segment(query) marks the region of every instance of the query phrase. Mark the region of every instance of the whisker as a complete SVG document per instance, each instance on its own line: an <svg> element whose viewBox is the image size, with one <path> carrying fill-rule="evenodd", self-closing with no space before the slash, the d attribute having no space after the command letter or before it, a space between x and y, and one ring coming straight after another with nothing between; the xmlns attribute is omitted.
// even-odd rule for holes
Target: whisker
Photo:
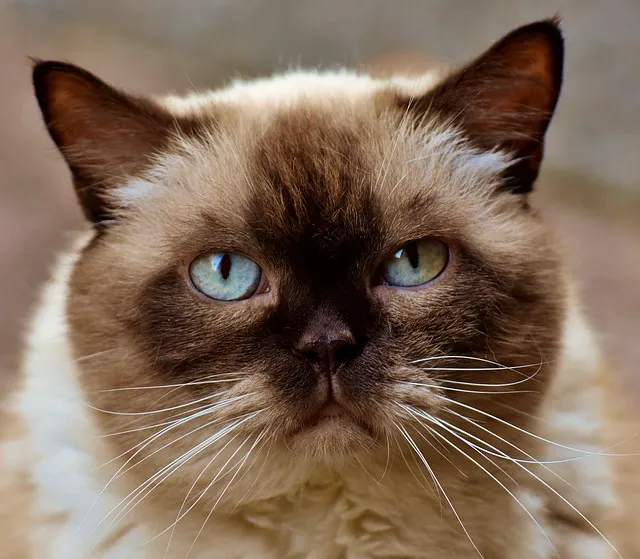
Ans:
<svg viewBox="0 0 640 559"><path fill-rule="evenodd" d="M388 431L385 431L386 436L387 448L387 457L384 470L379 481L381 483L385 476L388 470L390 462L390 446L389 435Z"/></svg>
<svg viewBox="0 0 640 559"><path fill-rule="evenodd" d="M440 495L437 490L437 486L434 485L435 489L432 488L423 471L419 466L416 456L412 453L411 455L414 461L419 468L419 470L428 486L427 488L418 478L412 468L409 464L399 443L397 439L394 434L394 440L400 452L404 462L407 468L414 478L419 485L428 493L432 493L437 500L441 510L441 516L442 514L442 507L443 507ZM394 425L400 432L400 427L394 423Z"/></svg>
<svg viewBox="0 0 640 559"><path fill-rule="evenodd" d="M432 448L443 458L459 472L463 477L467 478L468 476L448 457L441 451L430 441L425 437L426 436L415 428L416 433ZM428 429L428 427L418 420L418 424L419 423ZM401 404L397 404L401 406Z"/></svg>
<svg viewBox="0 0 640 559"><path fill-rule="evenodd" d="M208 514L188 551L185 557L187 559L210 518L218 504L221 500L246 462L249 456L255 447L265 435L267 429L264 429L247 452L241 463L237 466L236 471L231 479L221 493ZM249 439L248 437L243 443L243 446ZM208 491L208 487L203 492L205 493Z"/></svg>
<svg viewBox="0 0 640 559"><path fill-rule="evenodd" d="M176 414L166 421L145 426L112 433L107 433L99 436L98 438L105 438L119 436L132 433L172 424L180 417L182 417L204 409L211 408L211 404L204 404L193 409ZM137 444L129 450L128 452L136 448ZM102 467L111 462L106 462Z"/></svg>
<svg viewBox="0 0 640 559"><path fill-rule="evenodd" d="M111 348L113 349L104 350L91 354L82 356L74 359L74 362L78 363L109 353L116 351L117 351L118 348Z"/></svg>
<svg viewBox="0 0 640 559"><path fill-rule="evenodd" d="M228 464L239 451L249 438L247 437L220 469L211 482L199 495L189 508L183 513L184 508L191 493L208 468L215 460L239 435L237 433L232 439L227 442L208 462L191 486L186 495L176 517L175 521L160 533L148 540L142 545L146 545L151 542L160 537L169 530L171 531L165 554L165 558L168 553L174 534L178 522L192 510L204 496L209 488L221 477L225 468Z"/></svg>
<svg viewBox="0 0 640 559"><path fill-rule="evenodd" d="M175 530L175 528L181 519L189 513L206 493L211 486L219 479L225 476L220 475L228 463L249 439L250 437L247 438L232 455L228 461L223 465L218 473L213 480L200 494L194 503L183 513L184 508L192 491L206 471L221 452L231 443L233 439L226 444L205 466L190 488L185 497L174 522L160 533L155 536L146 543L148 543L158 538L171 529L171 533L167 547L166 553L168 553ZM250 447L249 454L258 442L263 438L267 431L266 427L251 448ZM251 489L258 478L256 477L250 487ZM259 411L260 414L269 408L265 408ZM260 471L262 471L262 467ZM244 475L246 475L246 471Z"/></svg>
<svg viewBox="0 0 640 559"><path fill-rule="evenodd" d="M437 360L458 360L462 359L483 362L494 366L495 370L512 369L520 369L540 366L542 364L547 364L552 362L535 363L512 366L504 365L498 362L483 358L467 355L443 355L439 356L432 356L411 361L409 362L413 364ZM485 369L477 369L480 370L487 370Z"/></svg>
<svg viewBox="0 0 640 559"><path fill-rule="evenodd" d="M116 479L129 462L147 446L169 431L191 420L206 414L209 410L204 410L185 418L179 420L148 438L140 444L144 443L142 447L137 450L112 476L97 496L87 511L79 524L77 529L82 526L97 503L113 481ZM111 460L106 464L110 463L127 454L130 450ZM217 404L216 410L220 408L220 404ZM238 396L234 401L241 398L243 396ZM98 524L91 533L99 526Z"/></svg>
<svg viewBox="0 0 640 559"><path fill-rule="evenodd" d="M188 432L165 444L129 467L118 475L118 478L133 468L136 467L143 462L157 453L193 434L219 422L224 420L217 418L202 425ZM248 413L233 419L243 419L252 413ZM220 408L216 408L216 410L212 410L206 414L211 413Z"/></svg>
<svg viewBox="0 0 640 559"><path fill-rule="evenodd" d="M429 370L447 372L453 372L464 371L475 372L498 371L502 371L516 369L529 368L536 365L524 365L520 366L516 366L512 367L507 366L485 367L425 367L421 369L425 370ZM416 364L418 362L412 362L412 364Z"/></svg>
<svg viewBox="0 0 640 559"><path fill-rule="evenodd" d="M142 416L161 413L178 409L182 409L204 401L210 400L220 395L218 394L212 394L185 404L182 404L158 410L153 410L142 412L119 412L106 410L87 404L87 406L96 411L113 415L126 416Z"/></svg>
<svg viewBox="0 0 640 559"><path fill-rule="evenodd" d="M137 448L140 448L135 454L131 456L124 466L149 444L155 441L159 437L173 429L197 418L202 417L227 406L251 394L242 395L224 400L220 402L200 408L196 410L191 410L190 414L180 419L169 422L169 426L156 433L152 434L146 439L135 445L128 450L105 463L100 467L103 467L119 459ZM201 426L199 429L205 426Z"/></svg>
<svg viewBox="0 0 640 559"><path fill-rule="evenodd" d="M434 475L434 481L437 485L451 508L452 511L465 534L475 550L482 559L486 559L484 557L473 540L452 503L441 484ZM410 436L402 426L397 426L404 437L421 459L426 468L431 472L431 469L418 447Z"/></svg>
<svg viewBox="0 0 640 559"><path fill-rule="evenodd" d="M610 541L596 526L567 499L561 494L533 472L517 461L511 461L517 466L542 484L560 499L584 520L609 546L621 559L623 559L622 556Z"/></svg>
<svg viewBox="0 0 640 559"><path fill-rule="evenodd" d="M262 464L262 465L256 474L252 483L242 497L237 501L232 510L233 513L236 509L248 494L255 485L255 484L260 478L265 466L268 462L268 458L273 446L275 432L272 431L263 444L263 447L269 440L271 443L267 449L267 452ZM255 462L255 458L254 461L248 469L252 468Z"/></svg>
<svg viewBox="0 0 640 559"><path fill-rule="evenodd" d="M200 381L193 381L185 383L161 385L142 386L107 389L98 391L98 392L103 393L125 391L150 390L170 388L177 388L191 386L227 383L236 381L238 378L222 378L224 379Z"/></svg>
<svg viewBox="0 0 640 559"><path fill-rule="evenodd" d="M444 360L466 360L475 361L492 365L491 367L450 367L434 368L428 367L423 370L430 370L446 372L463 372L486 371L510 371L523 376L535 376L539 372L543 365L551 363L550 361L543 361L536 363L513 366L507 366L495 361L471 356L453 355L444 355L442 356L434 356L411 361L410 364L415 364L433 361ZM533 375L525 375L519 370L534 367L538 368Z"/></svg>
<svg viewBox="0 0 640 559"><path fill-rule="evenodd" d="M473 411L507 426L536 439L551 445L568 450L589 456L593 455L608 456L625 456L621 454L608 454L597 451L588 451L567 446L550 440L530 432L509 422L489 413L464 403L456 401L438 394L434 394L434 396L448 402Z"/></svg>
<svg viewBox="0 0 640 559"><path fill-rule="evenodd" d="M243 423L249 420L259 411L254 413L223 428L177 458L172 461L157 472L131 492L106 514L104 518L95 526L94 531L115 512L122 507L121 509L106 528L105 533L116 522L122 519L134 509L155 490L186 463L216 442L236 429ZM152 488L145 492L148 487ZM232 441L228 441L227 446Z"/></svg>
<svg viewBox="0 0 640 559"><path fill-rule="evenodd" d="M449 391L465 393L476 394L512 394L533 393L536 391L525 391L521 390L511 391L496 391L478 390L474 390L462 389L422 383L410 381L399 381L400 383L405 384L441 390L445 390Z"/></svg>
<svg viewBox="0 0 640 559"><path fill-rule="evenodd" d="M443 383L463 386L492 387L506 387L518 385L529 381L535 378L537 371L533 374L517 381L506 383L484 383L468 382L445 379L438 379L439 382Z"/></svg>
<svg viewBox="0 0 640 559"><path fill-rule="evenodd" d="M538 460L523 450L513 443L467 417L452 410L445 410L448 412L472 424L478 428L500 440L529 458L529 460L515 458L494 447L486 441L467 432L452 424L449 424L451 427L463 433L491 449L495 450L500 454L496 454L486 449L481 449L485 452L497 457L528 464L537 464L543 466L546 464L554 464L570 462L586 458L586 456L582 456L551 460ZM549 469L551 473L553 471Z"/></svg>
<svg viewBox="0 0 640 559"><path fill-rule="evenodd" d="M431 431L431 428L427 425L420 421L420 417L430 421L437 419L422 410L417 409L410 406L406 406L401 404L397 404L416 419L420 425ZM492 462L506 477L516 485L518 484L504 469L494 462Z"/></svg>
<svg viewBox="0 0 640 559"><path fill-rule="evenodd" d="M529 517L540 530L549 543L557 556L557 551L553 543L538 521L526 507L507 486L503 483L493 474L476 460L465 452L452 442L434 429L430 428L431 432L435 435L439 437L453 448L459 452L478 467L492 479L502 488L507 492ZM464 438L451 431L437 419L429 416L428 420L442 428L466 444L470 444ZM493 461L480 453L483 457L497 467L513 481L515 481ZM469 445L477 452L479 452L473 445Z"/></svg>

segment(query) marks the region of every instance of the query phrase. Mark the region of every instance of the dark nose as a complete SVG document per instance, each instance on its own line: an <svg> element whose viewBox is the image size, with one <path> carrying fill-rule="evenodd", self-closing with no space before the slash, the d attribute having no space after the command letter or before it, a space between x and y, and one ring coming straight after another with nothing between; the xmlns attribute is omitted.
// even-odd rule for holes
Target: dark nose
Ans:
<svg viewBox="0 0 640 559"><path fill-rule="evenodd" d="M326 374L333 374L345 362L357 356L359 350L357 342L349 328L342 324L332 324L322 320L319 324L312 324L304 331L295 348L297 352L306 358L320 372Z"/></svg>

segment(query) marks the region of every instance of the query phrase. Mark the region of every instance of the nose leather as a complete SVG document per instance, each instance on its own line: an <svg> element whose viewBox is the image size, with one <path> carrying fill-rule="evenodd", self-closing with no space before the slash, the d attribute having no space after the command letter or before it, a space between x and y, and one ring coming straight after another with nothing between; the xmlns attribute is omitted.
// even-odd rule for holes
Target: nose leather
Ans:
<svg viewBox="0 0 640 559"><path fill-rule="evenodd" d="M304 357L320 372L330 375L334 374L342 364L356 356L358 352L358 344L352 332L344 322L339 319L321 316L308 324L295 347L296 351Z"/></svg>

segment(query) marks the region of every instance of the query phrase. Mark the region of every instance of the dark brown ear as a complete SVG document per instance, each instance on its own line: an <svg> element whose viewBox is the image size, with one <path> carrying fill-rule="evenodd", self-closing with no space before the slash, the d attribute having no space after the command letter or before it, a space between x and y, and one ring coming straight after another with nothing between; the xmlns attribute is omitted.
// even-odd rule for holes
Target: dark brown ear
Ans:
<svg viewBox="0 0 640 559"><path fill-rule="evenodd" d="M423 116L428 113L438 114L460 126L476 146L484 150L502 149L511 153L518 161L508 169L504 183L516 193L525 193L530 191L538 174L544 151L544 136L557 103L562 83L564 49L562 36L557 18L523 26L508 34L477 59L453 74L434 90L419 99L403 99L401 105L412 107Z"/></svg>
<svg viewBox="0 0 640 559"><path fill-rule="evenodd" d="M111 87L87 71L70 64L52 61L36 61L33 71L33 81L35 92L45 123L52 138L65 158L71 170L79 200L87 217L96 224L112 219L113 199L108 196L109 190L123 183L127 177L134 175L150 165L153 155L162 149L172 132L180 125L169 113L151 101L127 95Z"/></svg>

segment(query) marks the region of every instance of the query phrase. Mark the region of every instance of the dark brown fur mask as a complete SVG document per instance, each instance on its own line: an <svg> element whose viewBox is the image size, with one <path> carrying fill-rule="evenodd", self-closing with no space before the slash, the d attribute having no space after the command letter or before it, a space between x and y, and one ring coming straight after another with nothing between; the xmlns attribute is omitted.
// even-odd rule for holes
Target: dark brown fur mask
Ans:
<svg viewBox="0 0 640 559"><path fill-rule="evenodd" d="M554 21L545 21L517 29L468 66L439 81L376 81L364 76L296 74L183 99L142 100L120 93L83 70L60 62L38 62L33 73L36 92L48 129L71 167L80 202L97 232L74 265L68 301L69 335L89 402L108 413L96 412L105 432L124 432L111 439L121 452L146 440L139 458L177 436L150 442L147 437L169 427L186 438L152 457L157 470L199 442L245 444L268 440L294 463L332 461L363 453L372 458L387 451L388 436L405 440L417 423L440 417L455 425L467 405L520 424L537 408L554 365L563 315L564 283L554 243L526 201L541 163L544 135L560 92L563 52L561 33ZM226 437L211 438L227 425Z"/></svg>

